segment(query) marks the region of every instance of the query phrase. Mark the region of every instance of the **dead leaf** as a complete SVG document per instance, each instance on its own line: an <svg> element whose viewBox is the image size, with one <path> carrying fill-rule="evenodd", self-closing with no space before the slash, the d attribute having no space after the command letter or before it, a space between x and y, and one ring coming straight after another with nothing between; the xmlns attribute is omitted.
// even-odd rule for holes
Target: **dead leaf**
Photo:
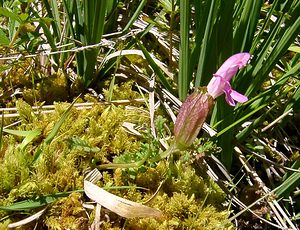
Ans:
<svg viewBox="0 0 300 230"><path fill-rule="evenodd" d="M147 217L154 217L158 218L162 217L162 212L156 209L125 199L110 193L101 188L94 184L86 180L84 182L84 189L85 193L88 197L104 207L117 214L121 216L126 218Z"/></svg>

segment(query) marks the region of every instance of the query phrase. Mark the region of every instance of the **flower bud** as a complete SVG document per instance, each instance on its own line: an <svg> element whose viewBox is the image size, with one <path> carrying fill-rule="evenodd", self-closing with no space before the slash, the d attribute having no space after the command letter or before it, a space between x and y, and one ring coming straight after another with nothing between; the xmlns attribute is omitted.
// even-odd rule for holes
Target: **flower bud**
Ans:
<svg viewBox="0 0 300 230"><path fill-rule="evenodd" d="M208 94L205 88L200 88L196 90L196 91L186 98L180 109L175 123L174 130L175 139L176 145L178 149L184 149L190 146L194 142L207 117L207 116L213 105L213 97Z"/></svg>

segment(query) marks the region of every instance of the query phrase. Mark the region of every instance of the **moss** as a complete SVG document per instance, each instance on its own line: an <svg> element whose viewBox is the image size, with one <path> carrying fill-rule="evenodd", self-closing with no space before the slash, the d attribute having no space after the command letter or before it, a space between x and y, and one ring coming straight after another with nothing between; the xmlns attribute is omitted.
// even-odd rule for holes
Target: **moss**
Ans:
<svg viewBox="0 0 300 230"><path fill-rule="evenodd" d="M19 99L16 103L16 107L19 114L20 118L22 122L22 124L29 124L34 122L37 121L37 117L33 112L33 110L31 106L27 103L21 99Z"/></svg>
<svg viewBox="0 0 300 230"><path fill-rule="evenodd" d="M111 100L130 100L138 98L141 98L140 94L137 92L132 90L134 82L132 81L128 81L121 83L121 86L115 85L113 87L112 97ZM103 91L105 98L109 98L109 90L103 90ZM109 80L108 82L105 84L109 84Z"/></svg>
<svg viewBox="0 0 300 230"><path fill-rule="evenodd" d="M51 76L44 76L38 80L36 84L31 86L32 87L25 87L23 93L23 97L25 101L31 104L35 104L35 103L44 101L46 104L50 104L54 102L55 101L65 101L69 99L69 90L67 78L62 72L58 72L58 73Z"/></svg>
<svg viewBox="0 0 300 230"><path fill-rule="evenodd" d="M11 221L6 219L6 220L1 221L0 224L0 230L7 230L8 229L8 225L9 225ZM0 215L1 217L1 213Z"/></svg>
<svg viewBox="0 0 300 230"><path fill-rule="evenodd" d="M112 105L106 108L100 116L96 119L89 119L89 128L87 129L87 133L91 138L91 144L100 148L99 152L95 154L95 158L99 160L103 159L103 156L111 155L113 152L113 155L118 155L125 152L139 150L140 144L135 136L128 134L122 126L123 122L130 120L134 120L138 124L149 123L148 119L141 116L137 113L133 114L125 109L124 107L117 107Z"/></svg>
<svg viewBox="0 0 300 230"><path fill-rule="evenodd" d="M32 60L28 59L23 60L15 61L14 61L12 65L9 65L10 69L9 67L8 75L1 71L1 76L4 80L3 81L3 87L7 89L12 86L12 87L16 88L26 86L31 86L32 82L32 78L31 77L28 73L28 68L31 68L32 64Z"/></svg>
<svg viewBox="0 0 300 230"><path fill-rule="evenodd" d="M45 225L50 229L75 229L73 230L82 229L88 229L88 217L86 214L85 210L82 206L82 198L81 194L77 193L72 193L69 197L63 198L54 203L47 212L47 217L45 221Z"/></svg>
<svg viewBox="0 0 300 230"><path fill-rule="evenodd" d="M64 101L68 100L69 96L69 92L68 85L67 76L61 72L58 72L58 73L48 77L44 79L40 85L40 96L42 97L40 101L44 101L48 104L52 103L55 101Z"/></svg>
<svg viewBox="0 0 300 230"><path fill-rule="evenodd" d="M154 192L158 187L160 183L164 178L163 177L164 173L162 172L166 171L165 166L166 165L162 162L160 162L158 166L155 168L147 168L145 172L138 173L135 180L136 185L149 189Z"/></svg>
<svg viewBox="0 0 300 230"><path fill-rule="evenodd" d="M183 229L187 228L198 229L220 229L231 226L228 220L229 212L223 210L222 206L217 204L224 202L224 195L214 183L205 177L201 177L192 163L193 155L187 151L174 156L169 160L154 161L161 152L160 145L147 131L140 131L144 134L141 138L129 133L122 127L123 122L130 122L149 130L149 116L142 106L129 108L122 106L96 104L91 110L80 110L72 109L53 140L48 144L42 143L70 104L64 103L55 104L55 111L50 114L34 114L30 106L24 100L18 100L17 105L21 118L21 124L13 128L19 130L28 130L39 129L43 131L40 137L34 140L22 151L16 147L23 138L7 134L3 136L3 143L0 156L0 205L7 205L14 202L65 191L72 191L83 188L84 172L88 169L107 162L122 163L135 162L149 156L145 164L137 168L109 170L102 171L103 179L97 184L102 187L119 186L131 186L131 189L114 189L109 192L134 201L145 202L154 194L161 182L167 179L154 199L149 205L158 208L164 212L165 216L164 220L148 219L139 219L129 220L125 228L136 229ZM68 197L61 199L49 206L48 210L38 223L41 228L58 229L86 229L93 220L93 212L87 217L86 212L82 207L82 202L87 201L85 197L77 193L73 193ZM124 225L124 220L115 214L103 210L101 218L102 222L101 229L121 229ZM114 94L118 99L139 97L136 93L131 91L133 82L114 87ZM158 137L163 138L171 134L164 128L170 122L161 116L156 121L158 129ZM12 215L8 217L5 223L17 221L25 216ZM32 164L38 146L42 151L39 159ZM6 217L6 212L0 212L0 218ZM143 187L148 190L136 189L137 186ZM209 151L209 144L203 152ZM32 210L33 214L38 210Z"/></svg>
<svg viewBox="0 0 300 230"><path fill-rule="evenodd" d="M3 83L3 88L7 89L4 96L0 101L3 105L7 106L7 100L11 100L11 95L15 89L20 88L22 92L22 96L27 103L33 104L44 101L48 104L52 103L55 101L65 101L69 99L69 83L66 75L61 71L56 72L52 75L47 75L41 70L41 66L36 66L36 69L33 69L33 61L30 59L24 59L26 60L15 61L9 70L7 75L0 73L0 77L4 78Z"/></svg>
<svg viewBox="0 0 300 230"><path fill-rule="evenodd" d="M159 220L151 218L129 220L127 227L130 229L197 229L201 229L205 230L214 229L234 229L232 223L228 220L229 212L224 211L220 212L211 206L202 207L201 201L195 199L195 196L188 197L185 193L174 193L171 198L165 194L160 195L155 198L155 203L154 207L158 208L164 212L165 216L164 220Z"/></svg>
<svg viewBox="0 0 300 230"><path fill-rule="evenodd" d="M183 192L189 196L196 195L196 197L201 198L199 197L204 198L207 191L208 190L207 185L203 179L195 174L195 170L193 168L185 166L183 171L176 177L172 177L167 181L165 186L163 187L165 191L169 194L182 191Z"/></svg>
<svg viewBox="0 0 300 230"><path fill-rule="evenodd" d="M6 150L4 157L0 160L0 176L1 174L0 181L0 194L9 192L9 191L17 186L23 181L27 181L30 175L30 172L29 165L32 159L30 155L24 154L20 149L16 148L12 145L10 145Z"/></svg>

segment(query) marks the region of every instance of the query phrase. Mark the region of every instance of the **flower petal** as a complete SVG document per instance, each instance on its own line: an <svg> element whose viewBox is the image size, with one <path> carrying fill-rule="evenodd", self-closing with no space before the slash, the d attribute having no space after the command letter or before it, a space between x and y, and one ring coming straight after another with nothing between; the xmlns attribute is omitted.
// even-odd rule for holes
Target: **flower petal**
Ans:
<svg viewBox="0 0 300 230"><path fill-rule="evenodd" d="M231 96L232 90L231 86L229 82L225 82L227 83L224 88L225 98L227 103L231 106L235 106L236 104L234 100Z"/></svg>
<svg viewBox="0 0 300 230"><path fill-rule="evenodd" d="M233 55L226 60L218 70L216 73L216 75L218 75L224 78L225 80L230 81L232 77L236 74L238 70L245 66L250 58L250 54L248 53L238 53L234 55Z"/></svg>
<svg viewBox="0 0 300 230"><path fill-rule="evenodd" d="M233 100L237 101L241 103L248 101L248 100L247 96L241 94L234 90L231 90L230 96L234 99Z"/></svg>
<svg viewBox="0 0 300 230"><path fill-rule="evenodd" d="M223 94L223 90L225 86L225 83L222 77L215 74L207 86L207 91L214 99L222 94Z"/></svg>
<svg viewBox="0 0 300 230"><path fill-rule="evenodd" d="M225 92L225 98L227 103L231 106L235 106L236 104L232 97L231 97L229 93Z"/></svg>

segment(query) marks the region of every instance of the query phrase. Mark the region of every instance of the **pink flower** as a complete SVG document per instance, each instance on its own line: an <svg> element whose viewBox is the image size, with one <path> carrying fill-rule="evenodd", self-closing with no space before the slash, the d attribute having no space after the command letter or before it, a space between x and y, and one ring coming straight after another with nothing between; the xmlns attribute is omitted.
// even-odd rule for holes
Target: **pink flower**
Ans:
<svg viewBox="0 0 300 230"><path fill-rule="evenodd" d="M237 71L245 66L250 58L250 54L248 53L237 53L226 60L218 70L213 76L207 87L207 90L210 95L214 98L218 97L219 96L224 93L225 93L225 98L228 104L232 106L235 106L235 101L240 102L242 103L247 101L248 99L247 97L243 95L232 89L230 82L231 78L237 73Z"/></svg>

